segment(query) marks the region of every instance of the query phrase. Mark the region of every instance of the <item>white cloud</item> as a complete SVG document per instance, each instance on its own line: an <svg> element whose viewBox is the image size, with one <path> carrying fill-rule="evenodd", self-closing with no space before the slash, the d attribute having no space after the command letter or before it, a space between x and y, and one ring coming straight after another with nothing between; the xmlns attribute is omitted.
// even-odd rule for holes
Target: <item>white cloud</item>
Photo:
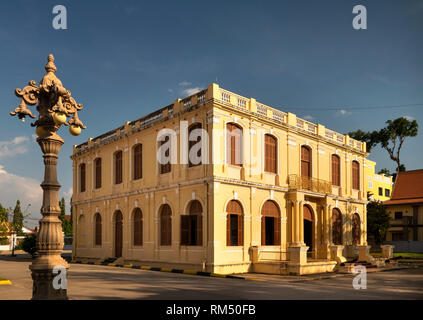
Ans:
<svg viewBox="0 0 423 320"><path fill-rule="evenodd" d="M191 83L187 81L183 81L178 84L180 86L187 86L191 85Z"/></svg>
<svg viewBox="0 0 423 320"><path fill-rule="evenodd" d="M38 224L36 220L41 219L40 211L42 200L42 190L40 186L40 182L34 179L16 175L6 171L2 165L0 165L0 203L5 207L14 207L18 198L21 202L21 207L24 214L31 213L29 219L25 223L28 227L32 228ZM28 209L28 212L25 211L29 203L31 205Z"/></svg>
<svg viewBox="0 0 423 320"><path fill-rule="evenodd" d="M25 154L28 150L26 143L29 142L29 138L24 136L20 136L16 137L10 141L0 141L0 159L8 157L12 157L16 155Z"/></svg>
<svg viewBox="0 0 423 320"><path fill-rule="evenodd" d="M352 114L352 112L350 112L344 109L341 109L337 111L336 110L335 117L345 116L344 117L348 116Z"/></svg>
<svg viewBox="0 0 423 320"><path fill-rule="evenodd" d="M314 117L310 115L307 115L303 117L305 120L309 120L310 121L314 119Z"/></svg>
<svg viewBox="0 0 423 320"><path fill-rule="evenodd" d="M194 94L202 90L200 87L195 87L193 88L188 88L184 90L183 91L184 94L189 96Z"/></svg>

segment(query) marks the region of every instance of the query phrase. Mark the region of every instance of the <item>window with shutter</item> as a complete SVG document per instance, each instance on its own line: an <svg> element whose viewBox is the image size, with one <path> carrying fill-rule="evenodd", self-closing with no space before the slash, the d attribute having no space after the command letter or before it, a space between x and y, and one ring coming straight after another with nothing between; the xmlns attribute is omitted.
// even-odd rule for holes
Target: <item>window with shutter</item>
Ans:
<svg viewBox="0 0 423 320"><path fill-rule="evenodd" d="M181 245L188 245L190 244L189 239L189 230L190 220L190 216L186 215L181 215Z"/></svg>
<svg viewBox="0 0 423 320"><path fill-rule="evenodd" d="M86 167L85 163L84 163L80 165L80 192L85 192L86 188Z"/></svg>
<svg viewBox="0 0 423 320"><path fill-rule="evenodd" d="M160 173L162 174L169 173L171 170L171 166L170 159L168 162L164 164L160 164ZM169 157L171 150L171 145L165 152L165 157L169 159ZM170 140L170 137L168 136L166 136L164 141L161 141L160 144L162 146Z"/></svg>
<svg viewBox="0 0 423 320"><path fill-rule="evenodd" d="M342 237L343 239L342 227L343 221L341 212L338 209L334 208L332 212L332 242L337 245L342 245Z"/></svg>
<svg viewBox="0 0 423 320"><path fill-rule="evenodd" d="M306 177L311 177L312 175L311 154L311 150L309 147L303 146L301 148L301 176Z"/></svg>
<svg viewBox="0 0 423 320"><path fill-rule="evenodd" d="M360 224L360 217L358 213L354 213L353 217L352 234L352 241L354 245L359 245L360 243L361 229Z"/></svg>
<svg viewBox="0 0 423 320"><path fill-rule="evenodd" d="M134 180L141 179L142 177L142 144L138 144L138 145L134 147L133 169L134 175Z"/></svg>
<svg viewBox="0 0 423 320"><path fill-rule="evenodd" d="M242 208L239 202L235 200L232 200L228 203L227 208L227 246L239 246L243 245L243 213Z"/></svg>
<svg viewBox="0 0 423 320"><path fill-rule="evenodd" d="M269 200L264 203L262 210L262 224L261 228L262 232L262 245L280 245L280 212L277 206L274 201Z"/></svg>
<svg viewBox="0 0 423 320"><path fill-rule="evenodd" d="M122 183L122 151L119 151L115 153L115 184L119 184Z"/></svg>
<svg viewBox="0 0 423 320"><path fill-rule="evenodd" d="M192 132L197 129L201 129L202 127L201 123L196 123L192 125L191 125L189 129L188 140L188 149L189 167L197 166L202 164L201 161L201 159L199 163L195 164L191 162L190 154L191 150L192 147L201 141L201 136L199 136L198 135L197 140L191 141L190 138ZM200 148L197 153L196 157L201 157L201 148Z"/></svg>
<svg viewBox="0 0 423 320"><path fill-rule="evenodd" d="M232 123L227 123L227 160L228 164L242 166L243 161L242 154L243 149L242 144L243 137L242 136L243 132L241 127L237 125Z"/></svg>
<svg viewBox="0 0 423 320"><path fill-rule="evenodd" d="M266 172L277 173L276 171L277 167L277 156L276 158L277 143L276 138L271 135L267 134L265 136L265 170Z"/></svg>
<svg viewBox="0 0 423 320"><path fill-rule="evenodd" d="M332 155L332 185L339 186L340 186L340 159L338 155Z"/></svg>
<svg viewBox="0 0 423 320"><path fill-rule="evenodd" d="M160 237L160 245L164 246L168 246L171 245L171 215L172 215L170 206L166 204L165 203L162 207L160 218L160 228L161 232Z"/></svg>
<svg viewBox="0 0 423 320"><path fill-rule="evenodd" d="M97 158L95 161L95 187L98 188L96 189L101 188L102 182L102 167L101 158Z"/></svg>
<svg viewBox="0 0 423 320"><path fill-rule="evenodd" d="M358 190L360 189L360 180L359 176L360 176L359 168L359 164L357 161L353 161L352 164L352 185L353 189Z"/></svg>
<svg viewBox="0 0 423 320"><path fill-rule="evenodd" d="M142 246L143 244L143 230L142 215L142 211L138 208L136 208L134 214L134 222L133 226L134 230L133 229L134 239L134 246Z"/></svg>
<svg viewBox="0 0 423 320"><path fill-rule="evenodd" d="M101 246L102 244L102 228L101 215L98 213L96 213L95 218L95 245L97 246Z"/></svg>

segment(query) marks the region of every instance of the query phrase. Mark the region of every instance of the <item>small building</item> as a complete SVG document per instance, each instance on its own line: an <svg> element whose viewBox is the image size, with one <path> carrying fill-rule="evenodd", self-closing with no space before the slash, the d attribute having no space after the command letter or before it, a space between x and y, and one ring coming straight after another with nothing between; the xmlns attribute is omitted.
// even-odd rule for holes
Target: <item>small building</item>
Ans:
<svg viewBox="0 0 423 320"><path fill-rule="evenodd" d="M376 162L366 159L365 166L365 177L367 182L366 184L367 196L369 200L381 201L385 201L390 199L392 191L393 183L392 176L387 176L383 174L379 174L375 173L376 166Z"/></svg>
<svg viewBox="0 0 423 320"><path fill-rule="evenodd" d="M383 203L391 217L391 225L386 237L387 243L395 245L395 252L423 252L423 169L410 171L400 172L397 176L391 199Z"/></svg>

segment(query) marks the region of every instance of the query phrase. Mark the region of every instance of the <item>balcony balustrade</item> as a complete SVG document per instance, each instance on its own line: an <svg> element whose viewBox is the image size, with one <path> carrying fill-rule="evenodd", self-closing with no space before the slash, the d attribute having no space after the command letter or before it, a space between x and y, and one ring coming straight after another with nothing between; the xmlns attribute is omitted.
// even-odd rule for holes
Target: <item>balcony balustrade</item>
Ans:
<svg viewBox="0 0 423 320"><path fill-rule="evenodd" d="M306 190L314 192L328 194L332 193L332 186L330 182L325 180L304 176L301 176L294 174L290 174L288 184L290 189L299 190Z"/></svg>

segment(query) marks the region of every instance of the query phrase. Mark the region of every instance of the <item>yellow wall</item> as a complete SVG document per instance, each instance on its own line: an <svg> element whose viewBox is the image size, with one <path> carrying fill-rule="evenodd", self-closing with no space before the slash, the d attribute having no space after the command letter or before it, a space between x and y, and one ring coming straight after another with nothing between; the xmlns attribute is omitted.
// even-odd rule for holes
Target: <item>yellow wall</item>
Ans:
<svg viewBox="0 0 423 320"><path fill-rule="evenodd" d="M361 223L361 243L366 245L366 186L365 163L367 155L365 144L302 119L291 113L284 113L220 88L217 84L211 84L205 91L205 101L199 103L197 94L190 97L191 107L183 106L187 99L175 100L174 104L158 112L160 118L141 128L139 120L128 123L114 131L74 148L73 160L74 176L73 204L76 245L73 249L73 258L99 259L114 256L113 214L118 208L123 214L123 257L127 261L212 271L222 273L244 272L251 269L251 248L258 245L262 261L289 261L289 246L303 245L303 205L309 205L314 213L313 236L314 258L328 259L332 235L331 230L332 208L338 208L343 216L343 226L345 254L349 254L352 246L351 231L351 220L354 213L359 214ZM157 133L161 128L172 128L177 132L178 146L180 137L179 126L183 119L189 123L200 122L209 134L211 163L189 168L186 164L173 164L171 173L160 175L156 161ZM194 199L199 200L203 207L203 246L180 246L180 216L187 213L188 204ZM273 200L280 209L281 246L261 246L261 208L266 200ZM244 246L226 247L227 203L234 198L241 203L244 215ZM228 165L226 159L226 135L225 130L227 122L233 122L243 127L243 156L245 161L242 167ZM312 148L312 176L316 186L306 191L289 181L300 174L300 154L302 144ZM159 209L164 202L172 207L172 246L158 246L159 232ZM264 172L264 133L270 133L277 138L277 174ZM143 211L143 247L133 247L132 242L132 212L137 206ZM143 178L138 181L131 180L132 148L138 143L143 143ZM113 185L113 155L117 150L123 150L123 184ZM341 160L341 184L340 188L331 186L331 154L338 154ZM101 248L94 246L93 219L96 212L102 214L103 240ZM93 189L93 160L98 157L102 157L102 189ZM360 190L353 190L351 164L354 159L360 163ZM86 163L86 192L79 192L78 170L80 163ZM322 189L321 185L329 185L330 190Z"/></svg>
<svg viewBox="0 0 423 320"><path fill-rule="evenodd" d="M371 193L374 200L383 201L389 200L392 194L392 190L393 186L392 177L390 176L386 176L382 174L376 174L375 172L376 166L376 162L367 159L365 165L365 178L367 182L365 186L368 194ZM385 196L385 190L389 190L389 196ZM379 195L379 188L382 188L382 195Z"/></svg>

